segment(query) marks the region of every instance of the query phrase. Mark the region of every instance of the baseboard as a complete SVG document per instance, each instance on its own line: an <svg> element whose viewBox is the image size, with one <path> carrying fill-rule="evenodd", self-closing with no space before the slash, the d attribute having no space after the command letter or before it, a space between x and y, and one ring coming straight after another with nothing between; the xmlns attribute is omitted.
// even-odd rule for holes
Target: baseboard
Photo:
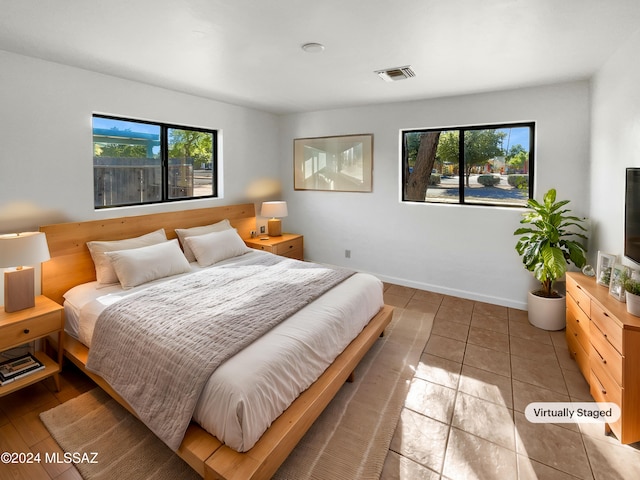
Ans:
<svg viewBox="0 0 640 480"><path fill-rule="evenodd" d="M527 310L527 302L520 302L505 298L479 294L476 292L472 292L464 290L448 288L446 287L389 276L371 272L367 272L375 276L384 282L433 292L492 304L498 305L521 310Z"/></svg>

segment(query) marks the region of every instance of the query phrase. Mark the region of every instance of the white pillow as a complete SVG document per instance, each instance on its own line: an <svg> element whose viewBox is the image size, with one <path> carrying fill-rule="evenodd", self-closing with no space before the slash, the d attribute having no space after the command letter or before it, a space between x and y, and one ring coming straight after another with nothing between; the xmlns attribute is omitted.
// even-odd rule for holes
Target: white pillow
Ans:
<svg viewBox="0 0 640 480"><path fill-rule="evenodd" d="M128 289L157 279L191 271L189 263L186 259L176 239L170 241L140 248L104 253L111 259L112 265L123 288Z"/></svg>
<svg viewBox="0 0 640 480"><path fill-rule="evenodd" d="M214 232L198 236L188 237L184 240L194 254L199 266L204 267L208 266L226 259L241 255L251 250L244 242L234 228L218 232Z"/></svg>
<svg viewBox="0 0 640 480"><path fill-rule="evenodd" d="M221 221L214 224L186 229L176 229L175 231L184 250L184 254L189 262L194 262L196 259L190 247L184 242L187 237L199 236L205 234L227 230L233 228L227 218Z"/></svg>
<svg viewBox="0 0 640 480"><path fill-rule="evenodd" d="M166 242L167 238L163 228L158 230L138 237L114 241L92 241L87 243L90 252L95 266L97 281L101 284L113 284L118 282L117 276L111 264L111 260L104 253L111 251L118 251L136 248Z"/></svg>

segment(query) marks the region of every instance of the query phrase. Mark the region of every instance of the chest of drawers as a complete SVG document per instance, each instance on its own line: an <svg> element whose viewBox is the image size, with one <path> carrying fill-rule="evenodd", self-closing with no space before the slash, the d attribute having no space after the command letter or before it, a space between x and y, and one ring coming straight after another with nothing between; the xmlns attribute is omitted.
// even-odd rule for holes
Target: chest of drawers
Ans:
<svg viewBox="0 0 640 480"><path fill-rule="evenodd" d="M633 443L640 440L640 318L627 313L625 304L618 301L609 295L607 288L596 284L594 279L578 273L567 273L567 320L566 337L570 355L575 359L590 388L590 392L595 401L616 403L621 408L621 418L608 426L623 444Z"/></svg>

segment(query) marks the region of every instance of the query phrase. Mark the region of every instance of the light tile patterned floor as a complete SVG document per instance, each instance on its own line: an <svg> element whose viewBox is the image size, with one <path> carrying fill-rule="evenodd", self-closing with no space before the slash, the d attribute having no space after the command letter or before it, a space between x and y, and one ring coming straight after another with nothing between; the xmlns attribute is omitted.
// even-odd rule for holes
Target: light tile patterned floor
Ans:
<svg viewBox="0 0 640 480"><path fill-rule="evenodd" d="M448 479L453 480L486 479L554 479L563 480L588 479L603 480L640 478L640 445L623 446L613 437L606 437L600 424L532 424L524 416L524 408L532 401L593 401L586 382L568 353L563 331L547 332L531 326L524 311L456 298L394 285L385 285L385 303L421 314L434 315L433 330L416 371L383 471L382 480Z"/></svg>

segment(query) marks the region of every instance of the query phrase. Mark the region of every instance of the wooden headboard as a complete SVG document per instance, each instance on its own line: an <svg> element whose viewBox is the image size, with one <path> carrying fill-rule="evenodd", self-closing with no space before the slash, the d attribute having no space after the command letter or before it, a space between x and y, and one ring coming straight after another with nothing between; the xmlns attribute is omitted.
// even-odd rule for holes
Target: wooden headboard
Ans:
<svg viewBox="0 0 640 480"><path fill-rule="evenodd" d="M52 260L42 263L42 273L41 288L42 294L59 303L63 304L63 294L72 287L95 280L95 268L86 242L94 240L117 240L139 236L159 229L164 228L169 239L176 238L175 228L188 228L210 224L227 219L243 238L247 238L256 227L255 207L253 203L134 216L82 222L75 222L42 226L39 230L46 234Z"/></svg>

